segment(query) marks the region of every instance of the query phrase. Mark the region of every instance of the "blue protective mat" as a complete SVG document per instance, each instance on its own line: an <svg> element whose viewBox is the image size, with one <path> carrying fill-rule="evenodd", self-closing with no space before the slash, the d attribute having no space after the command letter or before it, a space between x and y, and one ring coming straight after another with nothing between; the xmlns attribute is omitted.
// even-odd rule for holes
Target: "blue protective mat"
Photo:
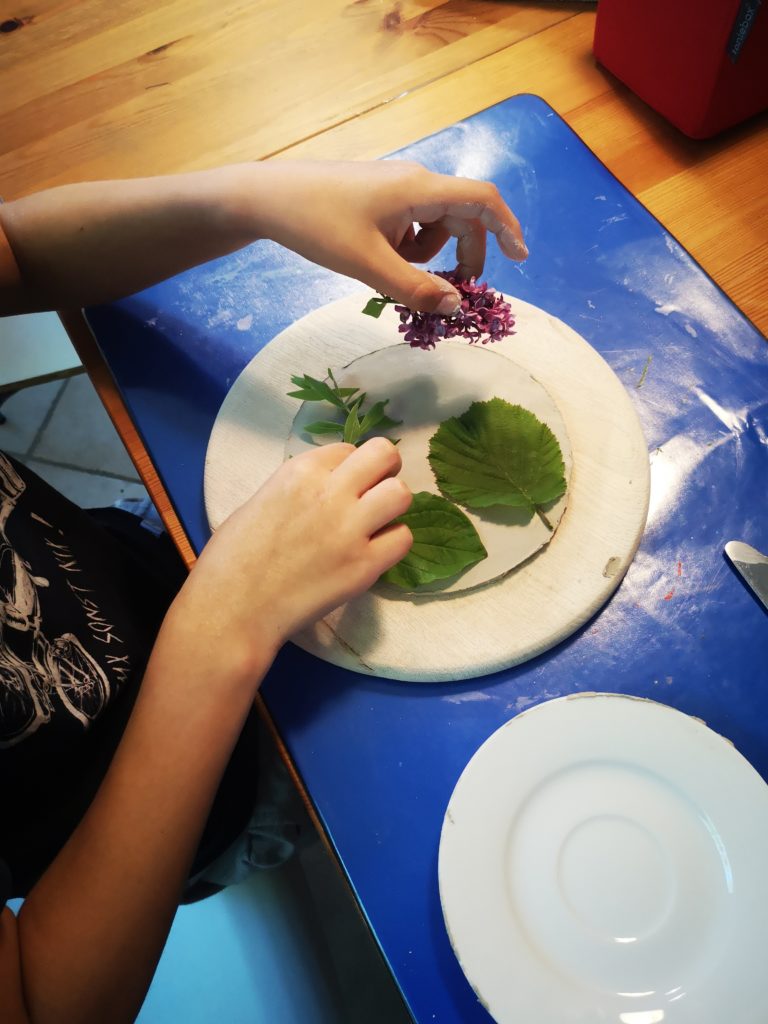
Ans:
<svg viewBox="0 0 768 1024"><path fill-rule="evenodd" d="M724 542L738 538L768 551L768 348L766 341L653 217L621 186L557 115L537 97L520 95L398 153L440 171L494 180L522 221L531 256L523 266L507 262L490 246L485 276L496 287L550 311L584 336L613 367L635 402L648 443L652 466L651 512L637 557L615 596L594 620L558 648L518 668L460 685L395 683L355 676L289 647L281 654L262 692L315 802L414 1015L422 1024L488 1022L450 949L439 904L436 865L442 815L460 771L487 736L520 710L546 699L584 690L615 691L651 697L702 718L727 737L768 778L768 617L723 557ZM109 307L91 309L87 315L194 546L207 539L202 494L204 455L215 414L235 376L270 338L307 311L360 287L263 242ZM433 264L441 269L453 259L443 256Z"/></svg>

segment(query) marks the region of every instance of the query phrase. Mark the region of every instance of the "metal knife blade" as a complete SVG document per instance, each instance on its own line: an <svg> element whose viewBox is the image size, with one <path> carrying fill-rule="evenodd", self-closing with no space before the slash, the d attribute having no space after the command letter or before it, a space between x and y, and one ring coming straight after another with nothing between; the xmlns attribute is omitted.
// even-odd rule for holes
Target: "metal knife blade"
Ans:
<svg viewBox="0 0 768 1024"><path fill-rule="evenodd" d="M725 553L738 571L768 611L768 558L753 547L743 542L737 541L730 541L725 546Z"/></svg>

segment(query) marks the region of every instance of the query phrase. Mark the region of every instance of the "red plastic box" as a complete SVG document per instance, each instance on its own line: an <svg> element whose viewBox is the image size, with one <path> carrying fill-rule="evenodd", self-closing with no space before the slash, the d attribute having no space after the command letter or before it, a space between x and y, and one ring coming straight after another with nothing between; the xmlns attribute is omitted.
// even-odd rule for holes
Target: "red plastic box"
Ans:
<svg viewBox="0 0 768 1024"><path fill-rule="evenodd" d="M647 103L687 135L704 139L768 107L768 0L598 0L594 50L596 59Z"/></svg>

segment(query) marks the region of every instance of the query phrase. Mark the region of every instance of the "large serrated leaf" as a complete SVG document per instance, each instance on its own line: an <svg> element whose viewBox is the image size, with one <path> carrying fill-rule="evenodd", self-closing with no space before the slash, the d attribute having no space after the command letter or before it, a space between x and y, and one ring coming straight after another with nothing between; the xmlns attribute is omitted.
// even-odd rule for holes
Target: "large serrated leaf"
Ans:
<svg viewBox="0 0 768 1024"><path fill-rule="evenodd" d="M473 403L463 415L444 421L430 440L429 460L441 492L466 507L479 508L502 505L528 509L532 516L539 506L554 501L566 491L562 453L556 437L549 427L528 410L499 398Z"/></svg>
<svg viewBox="0 0 768 1024"><path fill-rule="evenodd" d="M381 580L407 590L414 590L423 585L452 577L487 557L487 553L472 522L456 505L441 496L425 492L416 492L408 511L396 519L395 523L405 523L411 530L414 540L412 548L402 560L381 576Z"/></svg>

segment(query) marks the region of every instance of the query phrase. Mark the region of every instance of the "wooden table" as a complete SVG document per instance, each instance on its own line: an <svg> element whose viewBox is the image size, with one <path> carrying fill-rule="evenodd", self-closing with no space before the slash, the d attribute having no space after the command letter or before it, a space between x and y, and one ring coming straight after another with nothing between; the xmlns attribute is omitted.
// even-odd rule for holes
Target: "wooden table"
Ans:
<svg viewBox="0 0 768 1024"><path fill-rule="evenodd" d="M215 5L206 0L127 0L106 6L98 0L44 0L30 9L0 2L0 194L7 199L65 182L190 170L237 160L272 158L373 158L398 148L518 92L539 93L572 126L614 174L648 207L761 330L768 331L768 195L764 185L768 158L768 119L764 115L709 142L688 141L595 64L591 51L595 14L581 3L507 3L484 0L281 0L231 0ZM194 558L98 354L71 315L66 321L103 400L178 544L190 560Z"/></svg>
<svg viewBox="0 0 768 1024"><path fill-rule="evenodd" d="M250 158L321 157L367 158L385 154L515 94L527 91L541 95L581 136L608 168L655 214L761 330L768 330L768 203L763 186L768 157L768 120L763 116L709 143L687 141L595 65L590 53L595 14L580 4L506 3L460 0L391 3L372 0L268 3L236 0L215 7L204 0L170 0L149 6L133 0L106 6L96 0L44 1L29 18L18 8L0 11L0 194L8 198L66 181L179 171ZM164 518L189 561L195 558L108 372L77 314L68 313L64 320L98 389Z"/></svg>
<svg viewBox="0 0 768 1024"><path fill-rule="evenodd" d="M282 0L232 0L214 5L205 0L127 0L106 6L98 0L43 1L30 9L2 1L0 10L0 194L8 198L70 181L181 171L246 159L303 157L372 158L398 148L518 92L539 93L574 128L614 174L651 210L760 329L768 332L768 202L764 177L768 159L768 120L764 115L709 142L688 141L594 63L591 50L595 14L580 3L506 3L483 0L351 0ZM189 559L193 557L97 352L70 316L68 321L88 370L169 527Z"/></svg>

